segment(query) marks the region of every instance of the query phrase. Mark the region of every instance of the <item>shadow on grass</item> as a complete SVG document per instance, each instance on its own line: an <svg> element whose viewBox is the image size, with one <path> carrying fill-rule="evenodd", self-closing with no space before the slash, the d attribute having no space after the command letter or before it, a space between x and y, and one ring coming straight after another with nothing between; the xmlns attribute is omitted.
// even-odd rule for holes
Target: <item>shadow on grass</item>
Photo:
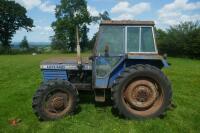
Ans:
<svg viewBox="0 0 200 133"><path fill-rule="evenodd" d="M120 119L127 119L122 115L120 115L119 111L115 108L113 106L113 101L111 99L111 93L110 91L106 91L106 101L104 102L97 102L95 101L95 97L93 91L79 91L79 96L80 100L79 103L80 105L83 104L90 104L94 105L97 111L102 112L106 112L108 108L108 107L112 107L111 110L111 111L115 118L116 117ZM162 114L157 118L164 119L165 119L167 115L167 113L165 112ZM80 113L82 111L81 107L82 106L78 106L78 108L76 112L74 113L76 114ZM172 110L174 109L167 109L167 111Z"/></svg>
<svg viewBox="0 0 200 133"><path fill-rule="evenodd" d="M112 114L116 117L121 118L119 119L123 119L125 118L121 115L119 115L119 113L117 109L113 108L113 101L111 99L111 93L110 91L106 91L106 101L104 102L96 102L95 99L94 92L92 91L79 91L79 97L80 99L79 104L92 104L96 107L97 111L103 111L107 110L108 107L112 107L111 110ZM82 109L81 109L80 105L76 113L76 114L80 113Z"/></svg>

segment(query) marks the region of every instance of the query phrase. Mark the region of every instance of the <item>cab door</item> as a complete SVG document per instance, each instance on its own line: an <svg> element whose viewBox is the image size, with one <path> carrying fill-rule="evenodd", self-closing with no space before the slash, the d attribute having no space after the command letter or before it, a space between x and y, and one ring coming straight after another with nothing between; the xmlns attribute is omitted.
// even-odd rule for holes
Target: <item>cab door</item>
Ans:
<svg viewBox="0 0 200 133"><path fill-rule="evenodd" d="M120 59L124 56L125 50L125 27L121 26L101 26L100 29L99 36L96 45L96 55L93 63L94 67L93 68L94 88L107 88L110 75L110 74L118 63L119 63Z"/></svg>

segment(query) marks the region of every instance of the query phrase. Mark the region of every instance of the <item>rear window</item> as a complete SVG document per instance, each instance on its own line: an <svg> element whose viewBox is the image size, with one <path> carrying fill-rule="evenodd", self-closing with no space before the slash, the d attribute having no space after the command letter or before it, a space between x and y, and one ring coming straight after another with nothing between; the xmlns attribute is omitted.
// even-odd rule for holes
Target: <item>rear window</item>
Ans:
<svg viewBox="0 0 200 133"><path fill-rule="evenodd" d="M142 27L141 30L141 52L155 52L154 40L153 37L152 28L150 27Z"/></svg>

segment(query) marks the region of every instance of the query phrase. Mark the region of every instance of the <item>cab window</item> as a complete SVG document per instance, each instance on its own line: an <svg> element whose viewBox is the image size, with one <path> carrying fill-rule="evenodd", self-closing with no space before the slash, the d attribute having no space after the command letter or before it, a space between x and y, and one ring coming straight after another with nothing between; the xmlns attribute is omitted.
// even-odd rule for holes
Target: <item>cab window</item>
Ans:
<svg viewBox="0 0 200 133"><path fill-rule="evenodd" d="M127 52L156 52L154 41L152 29L152 27L127 27Z"/></svg>
<svg viewBox="0 0 200 133"><path fill-rule="evenodd" d="M152 28L150 27L142 27L141 30L141 52L155 52L154 40L153 37Z"/></svg>
<svg viewBox="0 0 200 133"><path fill-rule="evenodd" d="M104 55L105 53L105 49L107 49L108 53L111 55L117 55L122 54L124 53L125 37L125 28L121 26L101 26L99 39L97 45L97 54Z"/></svg>
<svg viewBox="0 0 200 133"><path fill-rule="evenodd" d="M140 35L140 28L138 27L129 27L131 28L127 28L127 51L130 52L138 52L139 51L139 47Z"/></svg>

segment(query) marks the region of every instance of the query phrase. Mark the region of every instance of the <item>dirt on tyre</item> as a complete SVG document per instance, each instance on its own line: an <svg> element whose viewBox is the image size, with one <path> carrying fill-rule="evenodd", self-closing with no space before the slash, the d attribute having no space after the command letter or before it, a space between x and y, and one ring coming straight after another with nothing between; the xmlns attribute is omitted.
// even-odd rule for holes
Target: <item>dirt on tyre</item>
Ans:
<svg viewBox="0 0 200 133"><path fill-rule="evenodd" d="M125 69L125 70L116 80L114 86L113 84L112 92L114 104L114 107L118 109L119 113L129 119L144 119L157 117L163 114L167 109L170 105L172 96L172 91L170 82L161 70L153 66L147 65L137 65L130 67Z"/></svg>
<svg viewBox="0 0 200 133"><path fill-rule="evenodd" d="M52 80L53 81L49 81L42 83L38 90L36 92L33 98L32 107L34 112L39 119L40 120L45 120L43 121L51 120L55 120L63 117L67 115L70 115L74 113L77 107L78 100L78 93L74 87L67 81L57 80L56 81Z"/></svg>

